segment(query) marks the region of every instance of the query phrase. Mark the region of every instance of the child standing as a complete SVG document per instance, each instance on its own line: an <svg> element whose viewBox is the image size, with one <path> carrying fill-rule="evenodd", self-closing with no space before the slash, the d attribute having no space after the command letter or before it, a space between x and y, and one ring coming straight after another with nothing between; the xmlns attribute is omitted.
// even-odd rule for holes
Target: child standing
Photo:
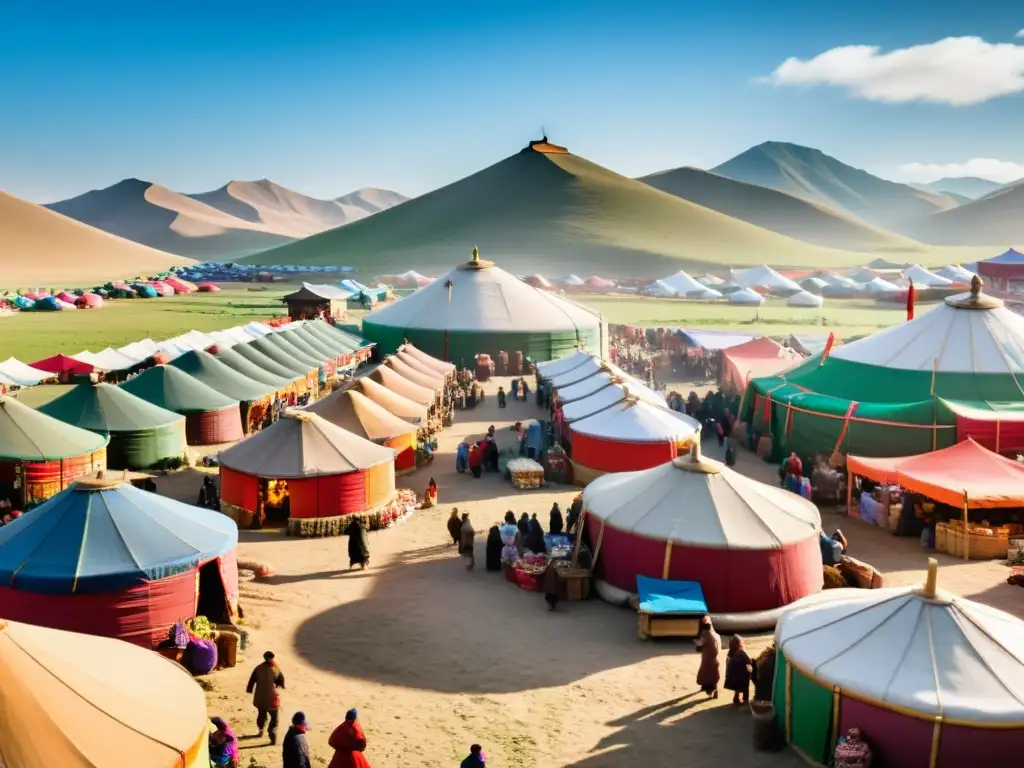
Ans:
<svg viewBox="0 0 1024 768"><path fill-rule="evenodd" d="M730 641L727 658L724 688L734 691L733 705L747 704L749 697L749 687L753 670L752 661L745 649L744 642L740 636L734 635Z"/></svg>

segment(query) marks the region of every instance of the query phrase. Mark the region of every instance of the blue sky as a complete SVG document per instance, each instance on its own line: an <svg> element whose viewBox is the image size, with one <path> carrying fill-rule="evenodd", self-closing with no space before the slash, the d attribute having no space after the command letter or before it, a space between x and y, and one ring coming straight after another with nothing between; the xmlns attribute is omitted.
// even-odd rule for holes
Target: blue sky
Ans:
<svg viewBox="0 0 1024 768"><path fill-rule="evenodd" d="M229 180L267 177L308 194L329 198L369 185L420 195L517 152L545 126L552 140L623 174L636 175L686 164L710 167L765 139L813 145L847 162L889 177L905 177L904 164L964 163L980 157L1024 165L1024 96L1016 53L1024 51L1024 12L1011 3L902 0L898 3L867 0L841 6L819 1L733 2L558 0L536 4L501 0L410 2L309 2L286 5L219 0L148 3L8 0L0 6L0 189L43 203L136 176L189 193L214 188ZM814 63L797 73L813 86L758 82L791 56L805 61L840 45L877 45L886 51L965 35L1007 45L986 58L1007 95L961 106L907 100L882 103L855 95L860 73L836 87L824 82L837 76ZM874 69L875 81L899 81Z"/></svg>

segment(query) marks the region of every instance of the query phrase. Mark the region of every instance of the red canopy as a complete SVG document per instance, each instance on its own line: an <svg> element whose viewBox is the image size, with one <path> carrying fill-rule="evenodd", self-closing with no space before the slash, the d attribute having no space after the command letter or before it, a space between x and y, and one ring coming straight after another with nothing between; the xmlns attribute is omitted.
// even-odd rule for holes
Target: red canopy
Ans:
<svg viewBox="0 0 1024 768"><path fill-rule="evenodd" d="M761 337L723 350L723 387L731 384L741 392L745 389L749 379L774 375L793 366L801 357L796 351L783 347L768 337Z"/></svg>
<svg viewBox="0 0 1024 768"><path fill-rule="evenodd" d="M907 490L955 507L962 507L966 492L970 508L1024 507L1024 464L1004 457L987 449L969 438L965 441L939 451L913 456L889 458L868 458L852 456L847 457L848 472L882 483L897 484Z"/></svg>
<svg viewBox="0 0 1024 768"><path fill-rule="evenodd" d="M31 363L29 366L35 368L56 374L64 373L81 374L93 373L94 368L91 364L85 363L62 354L59 354L48 358Z"/></svg>

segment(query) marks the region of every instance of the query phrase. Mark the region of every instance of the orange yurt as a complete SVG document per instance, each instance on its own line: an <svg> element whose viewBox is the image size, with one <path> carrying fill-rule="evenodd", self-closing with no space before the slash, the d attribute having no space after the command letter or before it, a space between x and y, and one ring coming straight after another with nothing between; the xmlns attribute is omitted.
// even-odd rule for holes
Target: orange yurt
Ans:
<svg viewBox="0 0 1024 768"><path fill-rule="evenodd" d="M437 392L429 387L422 386L410 380L392 368L382 364L376 368L371 375L386 388L397 394L414 402L428 407L434 404L437 398Z"/></svg>
<svg viewBox="0 0 1024 768"><path fill-rule="evenodd" d="M391 503L395 495L395 449L381 446L331 423L317 414L289 408L276 423L220 454L221 509L241 527L256 525L286 525L291 535L336 535L342 533L352 515L362 515L370 528L376 528L372 516Z"/></svg>
<svg viewBox="0 0 1024 768"><path fill-rule="evenodd" d="M395 463L396 476L416 470L417 426L398 417L354 388L336 391L326 398L309 406L306 410L320 416L332 424L380 445L396 450Z"/></svg>
<svg viewBox="0 0 1024 768"><path fill-rule="evenodd" d="M425 373L413 367L396 355L393 355L386 358L386 364L402 377L419 386L430 390L436 394L442 390L444 385L443 377L437 376L433 374Z"/></svg>
<svg viewBox="0 0 1024 768"><path fill-rule="evenodd" d="M365 396L394 415L415 425L426 425L428 418L428 405L410 399L381 384L369 377L361 377L356 380L355 384Z"/></svg>

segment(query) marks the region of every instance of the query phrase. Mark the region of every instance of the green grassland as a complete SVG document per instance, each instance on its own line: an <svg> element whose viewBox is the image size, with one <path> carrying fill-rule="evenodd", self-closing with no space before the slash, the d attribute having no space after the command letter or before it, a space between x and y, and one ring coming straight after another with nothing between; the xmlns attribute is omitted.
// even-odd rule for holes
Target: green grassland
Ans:
<svg viewBox="0 0 1024 768"><path fill-rule="evenodd" d="M278 284L271 289L255 290L245 286L226 286L222 293L111 301L101 309L50 313L20 312L0 319L0 360L12 356L26 362L57 354L116 347L145 338L163 340L191 330L212 331L285 314L280 298L295 287ZM870 301L827 301L823 309L790 308L782 301L770 301L758 308L636 297L585 297L580 302L603 313L609 322L646 326L680 326L742 330L780 337L792 333L823 333L834 331L839 339L870 333L904 320L902 307L884 308ZM353 323L361 313L349 313ZM923 305L918 312L928 311Z"/></svg>

